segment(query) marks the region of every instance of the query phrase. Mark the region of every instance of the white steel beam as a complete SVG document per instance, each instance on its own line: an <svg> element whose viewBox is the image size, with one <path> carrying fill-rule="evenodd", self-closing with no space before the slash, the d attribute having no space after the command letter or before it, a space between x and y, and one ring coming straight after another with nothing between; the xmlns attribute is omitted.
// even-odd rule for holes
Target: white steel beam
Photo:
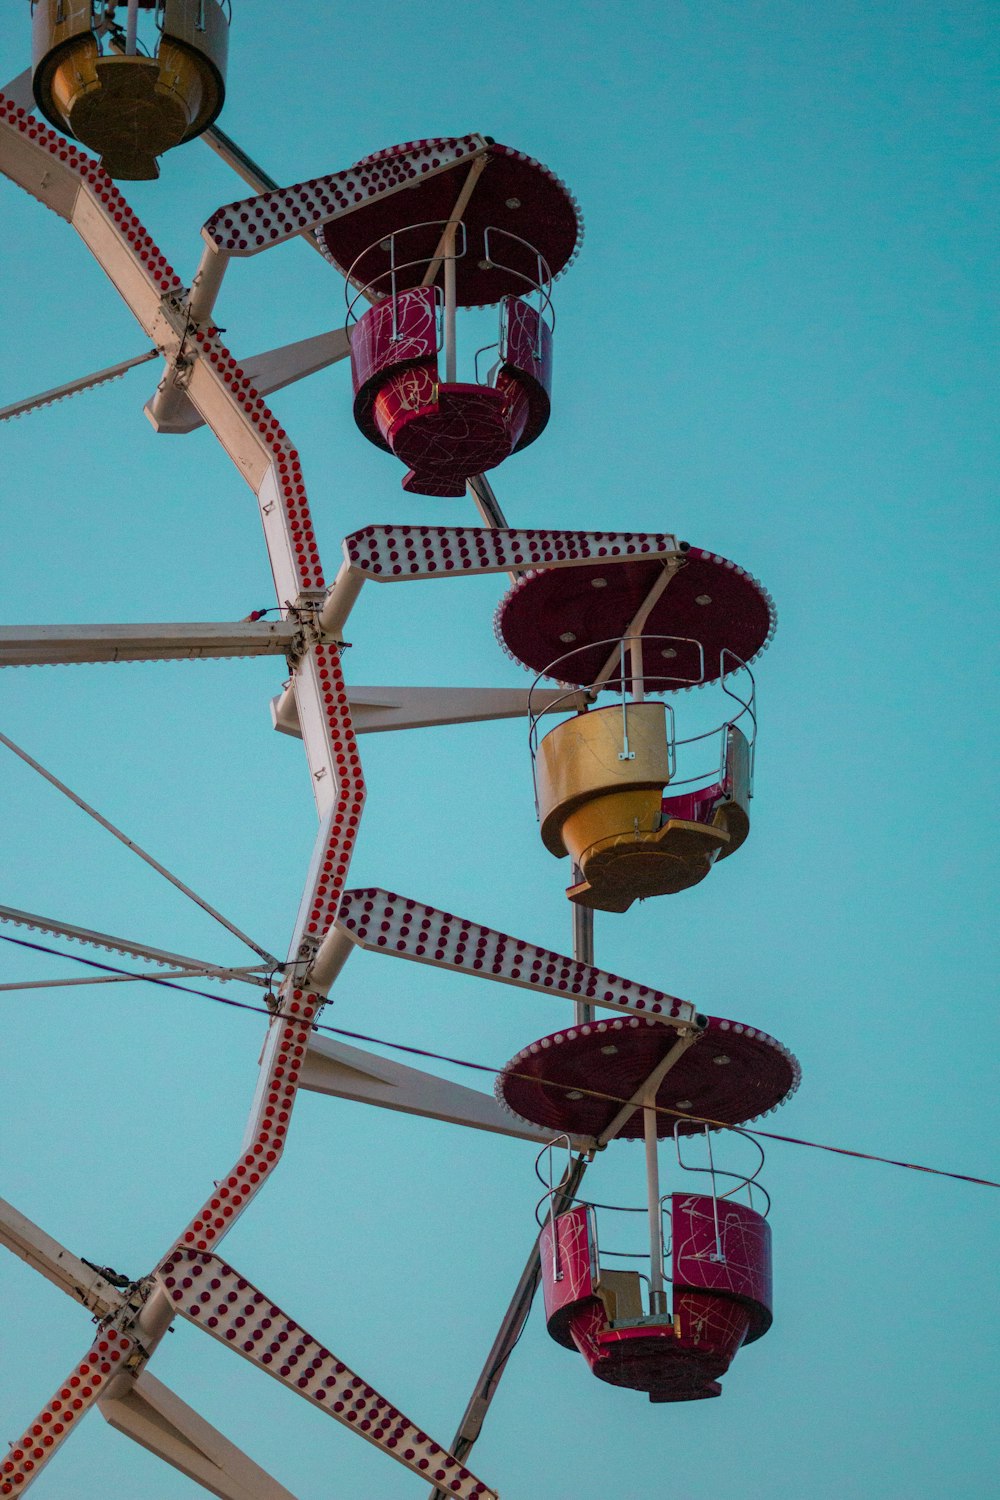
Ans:
<svg viewBox="0 0 1000 1500"><path fill-rule="evenodd" d="M296 1500L293 1495L147 1370L142 1371L135 1382L121 1394L100 1400L98 1409L109 1424L222 1500Z"/></svg>
<svg viewBox="0 0 1000 1500"><path fill-rule="evenodd" d="M9 666L153 661L182 659L253 658L268 655L291 655L301 643L302 627L292 619L270 622L203 623L0 626L0 667Z"/></svg>
<svg viewBox="0 0 1000 1500"><path fill-rule="evenodd" d="M352 686L348 691L355 734L372 733L527 717L527 692L523 689ZM535 713L581 710L586 702L585 692L554 688L535 692L533 704ZM270 703L275 730L292 736L300 736L294 693L290 685Z"/></svg>
<svg viewBox="0 0 1000 1500"><path fill-rule="evenodd" d="M427 139L403 154L388 151L321 178L272 191L220 208L203 226L202 235L206 242L235 257L253 256L363 208L376 197L383 199L407 190L413 179L406 173L414 168L423 179L460 167L489 152L488 141L480 135L469 135L460 142Z"/></svg>
<svg viewBox="0 0 1000 1500"><path fill-rule="evenodd" d="M70 1371L47 1403L27 1427L0 1464L0 1495L19 1495L26 1492L81 1420L103 1395L135 1368L143 1356L133 1337L114 1327L103 1326L98 1332L88 1352Z"/></svg>
<svg viewBox="0 0 1000 1500"><path fill-rule="evenodd" d="M240 969L222 969L212 967L199 970L184 969L142 974L124 973L97 974L81 977L26 981L0 984L0 992L18 992L46 989L143 982L161 983L165 981L190 980L196 978L211 978L220 983L235 979L248 983L266 986L268 982L254 970Z"/></svg>
<svg viewBox="0 0 1000 1500"><path fill-rule="evenodd" d="M143 1370L134 1384L99 1402L99 1409L109 1424L161 1458L222 1500L295 1500L295 1497L152 1375ZM119 1311L127 1298L92 1266L76 1256L5 1200L0 1199L0 1242L65 1293L102 1318Z"/></svg>
<svg viewBox="0 0 1000 1500"><path fill-rule="evenodd" d="M0 423L45 407L68 397L118 379L135 367L149 362L158 356L159 351L155 349L123 361L11 404L0 409Z"/></svg>
<svg viewBox="0 0 1000 1500"><path fill-rule="evenodd" d="M332 1039L312 1035L300 1074L300 1086L307 1090L525 1140L544 1146L552 1140L552 1134L516 1119L491 1096L416 1068L391 1061ZM571 1137L574 1150L591 1151L597 1144L591 1137Z"/></svg>
<svg viewBox="0 0 1000 1500"><path fill-rule="evenodd" d="M98 1271L67 1249L6 1200L0 1197L0 1242L31 1267L76 1301L102 1317L115 1312L124 1304L123 1294Z"/></svg>
<svg viewBox="0 0 1000 1500"><path fill-rule="evenodd" d="M0 92L20 107L29 112L34 111L35 105L32 83L32 69L28 68L0 88Z"/></svg>
<svg viewBox="0 0 1000 1500"><path fill-rule="evenodd" d="M136 943L129 940L6 906L0 904L0 921L61 937L100 949L159 964L200 974L215 974L222 977L239 973L248 977L261 972L262 965L236 970L223 965L207 963L203 960L181 955L149 945ZM258 981L250 977L250 982L268 983L263 976Z"/></svg>

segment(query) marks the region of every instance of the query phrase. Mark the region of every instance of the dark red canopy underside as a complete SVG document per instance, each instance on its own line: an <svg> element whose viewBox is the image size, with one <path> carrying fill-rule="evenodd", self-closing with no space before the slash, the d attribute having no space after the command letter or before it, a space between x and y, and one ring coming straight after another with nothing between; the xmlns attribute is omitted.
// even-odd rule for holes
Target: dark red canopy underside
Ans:
<svg viewBox="0 0 1000 1500"><path fill-rule="evenodd" d="M529 242L545 259L553 279L566 267L580 244L582 226L574 199L562 182L543 165L504 145L492 144L487 161L461 217L466 227L466 251L456 264L457 303L461 306L493 305L506 296L525 294L539 278L536 255L503 234L491 235L489 248L492 267L484 270L479 263L487 258L483 235L485 228L502 230ZM450 169L423 178L414 168L412 189L377 198L320 230L329 252L345 274L362 252L373 246L352 276L357 285L368 285L389 268L390 256L377 242L409 225L426 224L430 226L397 237L396 262L418 261L414 268L398 271L397 286L400 291L421 284L428 262L438 248L442 222L449 219L470 169L474 149L469 146L469 160L461 159ZM377 281L377 290L390 292L389 278ZM394 148L404 160L409 146ZM356 169L363 173L364 161Z"/></svg>
<svg viewBox="0 0 1000 1500"><path fill-rule="evenodd" d="M517 1116L544 1129L598 1137L608 1127L624 1101L630 1099L677 1040L675 1028L643 1018L615 1018L561 1031L525 1049L506 1066L497 1081L497 1097ZM781 1104L798 1086L800 1071L795 1058L772 1037L744 1025L711 1017L708 1028L667 1073L657 1093L657 1105L732 1126L747 1123ZM634 1140L643 1136L642 1110L636 1110L619 1135ZM658 1115L658 1136L672 1135L676 1118L667 1113ZM703 1130L700 1122L680 1121L682 1135ZM587 1089L614 1097L607 1099L587 1094Z"/></svg>
<svg viewBox="0 0 1000 1500"><path fill-rule="evenodd" d="M519 663L538 672L547 671L558 658L564 658L550 675L561 681L582 685L592 683L605 665L610 649L606 643L586 650L587 643L615 641L625 633L660 574L663 564L656 560L642 560L603 567L590 565L537 571L521 577L501 600L494 619L498 640ZM767 645L776 620L770 596L752 576L726 560L692 546L685 555L684 566L670 579L643 628L643 635L683 638L672 643L652 642L643 649L647 691L680 688L699 680L700 662L697 647L683 641L699 641L704 653L704 681L712 682L739 664L730 660L720 669L720 654L724 647L748 664ZM669 659L662 657L663 649L677 653Z"/></svg>

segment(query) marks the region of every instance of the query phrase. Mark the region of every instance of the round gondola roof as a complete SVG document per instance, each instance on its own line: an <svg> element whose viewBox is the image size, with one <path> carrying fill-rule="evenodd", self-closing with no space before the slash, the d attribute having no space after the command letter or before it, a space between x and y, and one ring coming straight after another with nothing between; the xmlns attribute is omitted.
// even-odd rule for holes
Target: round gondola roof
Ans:
<svg viewBox="0 0 1000 1500"><path fill-rule="evenodd" d="M497 1080L496 1095L511 1113L532 1124L560 1132L599 1137L676 1042L675 1029L651 1018L619 1017L578 1025L529 1044L508 1063ZM782 1044L758 1029L724 1019L710 1018L706 1029L669 1070L657 1091L656 1104L679 1114L660 1113L657 1120L658 1136L671 1135L679 1119L681 1135L702 1131L702 1120L727 1125L743 1125L778 1107L797 1089L801 1077L798 1062ZM643 1137L643 1111L638 1107L619 1133L622 1139Z"/></svg>
<svg viewBox="0 0 1000 1500"><path fill-rule="evenodd" d="M525 572L512 586L497 606L494 625L499 643L519 664L563 682L583 686L595 681L604 668L612 645L625 635L666 565L658 559L643 559L606 566L584 565ZM688 547L642 627L642 636L651 638L643 656L646 691L671 691L718 680L743 664L750 664L769 643L777 624L772 597L752 575L725 558L696 547ZM621 679L616 671L608 684L615 688Z"/></svg>
<svg viewBox="0 0 1000 1500"><path fill-rule="evenodd" d="M541 163L520 151L473 134L465 137L409 142L375 154L355 164L359 187L365 185L368 168L392 166L413 180L406 191L389 193L367 201L356 210L325 225L318 233L331 261L358 287L389 293L389 237L395 233L396 289L419 286L438 247L444 222L451 218L474 161L486 160L460 216L466 231L456 262L456 294L458 306L494 305L506 296L525 294L540 280L536 250L543 257L552 280L562 273L577 255L584 234L578 205L565 184ZM454 151L459 158L449 167L441 167L445 153ZM441 149L442 159L437 158L429 148Z"/></svg>

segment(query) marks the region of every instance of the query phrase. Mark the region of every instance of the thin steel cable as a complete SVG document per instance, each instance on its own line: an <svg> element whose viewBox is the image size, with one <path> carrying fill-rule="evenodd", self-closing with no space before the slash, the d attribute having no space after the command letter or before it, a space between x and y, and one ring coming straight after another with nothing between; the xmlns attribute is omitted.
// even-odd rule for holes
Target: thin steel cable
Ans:
<svg viewBox="0 0 1000 1500"><path fill-rule="evenodd" d="M270 965L276 965L279 961L265 949L261 947L177 877L50 772L6 735L0 732L0 741L16 755L144 861Z"/></svg>
<svg viewBox="0 0 1000 1500"><path fill-rule="evenodd" d="M958 1181L1000 1189L1000 1181L931 1167L746 1126L740 1126L655 1104L655 1113L711 1127L819 1150L830 1153L945 1177ZM365 1042L407 1054L498 1076L505 1069L318 1022L301 1021L284 1013L282 1019L291 1024L299 1024L311 1030ZM223 996L215 995L157 976L127 975L225 1006L274 1018L274 1013L265 1007ZM62 953L57 950L0 933L0 940L116 974L128 973L75 954ZM618 1105L630 1103L625 1097L529 1075L512 1074L512 1076L566 1090L579 1088L581 1094Z"/></svg>

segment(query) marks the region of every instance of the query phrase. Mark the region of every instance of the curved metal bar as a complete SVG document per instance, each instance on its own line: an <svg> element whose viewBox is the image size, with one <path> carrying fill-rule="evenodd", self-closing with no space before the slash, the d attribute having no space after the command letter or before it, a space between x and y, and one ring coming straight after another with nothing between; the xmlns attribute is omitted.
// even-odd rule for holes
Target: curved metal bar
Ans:
<svg viewBox="0 0 1000 1500"><path fill-rule="evenodd" d="M547 312L549 320L548 325L550 333L555 333L555 312L550 293L552 277L548 263L534 245L522 237L496 226L485 226L483 233L485 258L490 264L522 281L539 295L539 314L540 320ZM531 277L493 256L490 251L489 238L491 232L501 235L522 245L536 256L538 264L538 279L533 281Z"/></svg>
<svg viewBox="0 0 1000 1500"><path fill-rule="evenodd" d="M435 259L462 259L467 252L467 236L464 221L460 220L454 221L462 236L462 247L452 256L423 255L402 263L395 262L395 241L398 236L423 228L445 228L453 221L446 219L414 223L374 240L357 255L346 272L344 287L348 325L355 320L354 309L358 301L365 296L373 305L376 299L368 296L370 291L388 278L390 282L392 296L396 296L395 279L401 271L428 265ZM349 297L349 290L354 283L352 279L356 268L366 255L385 245L387 240L390 247L390 266L357 289L353 298Z"/></svg>
<svg viewBox="0 0 1000 1500"><path fill-rule="evenodd" d="M763 1217L767 1217L771 1204L770 1194L757 1179L765 1164L765 1151L755 1136L735 1126L727 1127L728 1132L739 1135L750 1141L759 1154L760 1159L753 1171L749 1173L734 1171L717 1167L712 1160L710 1147L710 1166L700 1167L685 1162L681 1156L679 1127L682 1122L674 1121L674 1137L678 1164L683 1171L711 1176L713 1187L712 1196L714 1201L720 1202L747 1188L751 1208L753 1204L752 1195L754 1189L761 1193L766 1202L766 1206ZM735 1186L722 1193L716 1193L715 1184L717 1177L734 1178ZM709 1137L710 1127L705 1125L705 1136Z"/></svg>

